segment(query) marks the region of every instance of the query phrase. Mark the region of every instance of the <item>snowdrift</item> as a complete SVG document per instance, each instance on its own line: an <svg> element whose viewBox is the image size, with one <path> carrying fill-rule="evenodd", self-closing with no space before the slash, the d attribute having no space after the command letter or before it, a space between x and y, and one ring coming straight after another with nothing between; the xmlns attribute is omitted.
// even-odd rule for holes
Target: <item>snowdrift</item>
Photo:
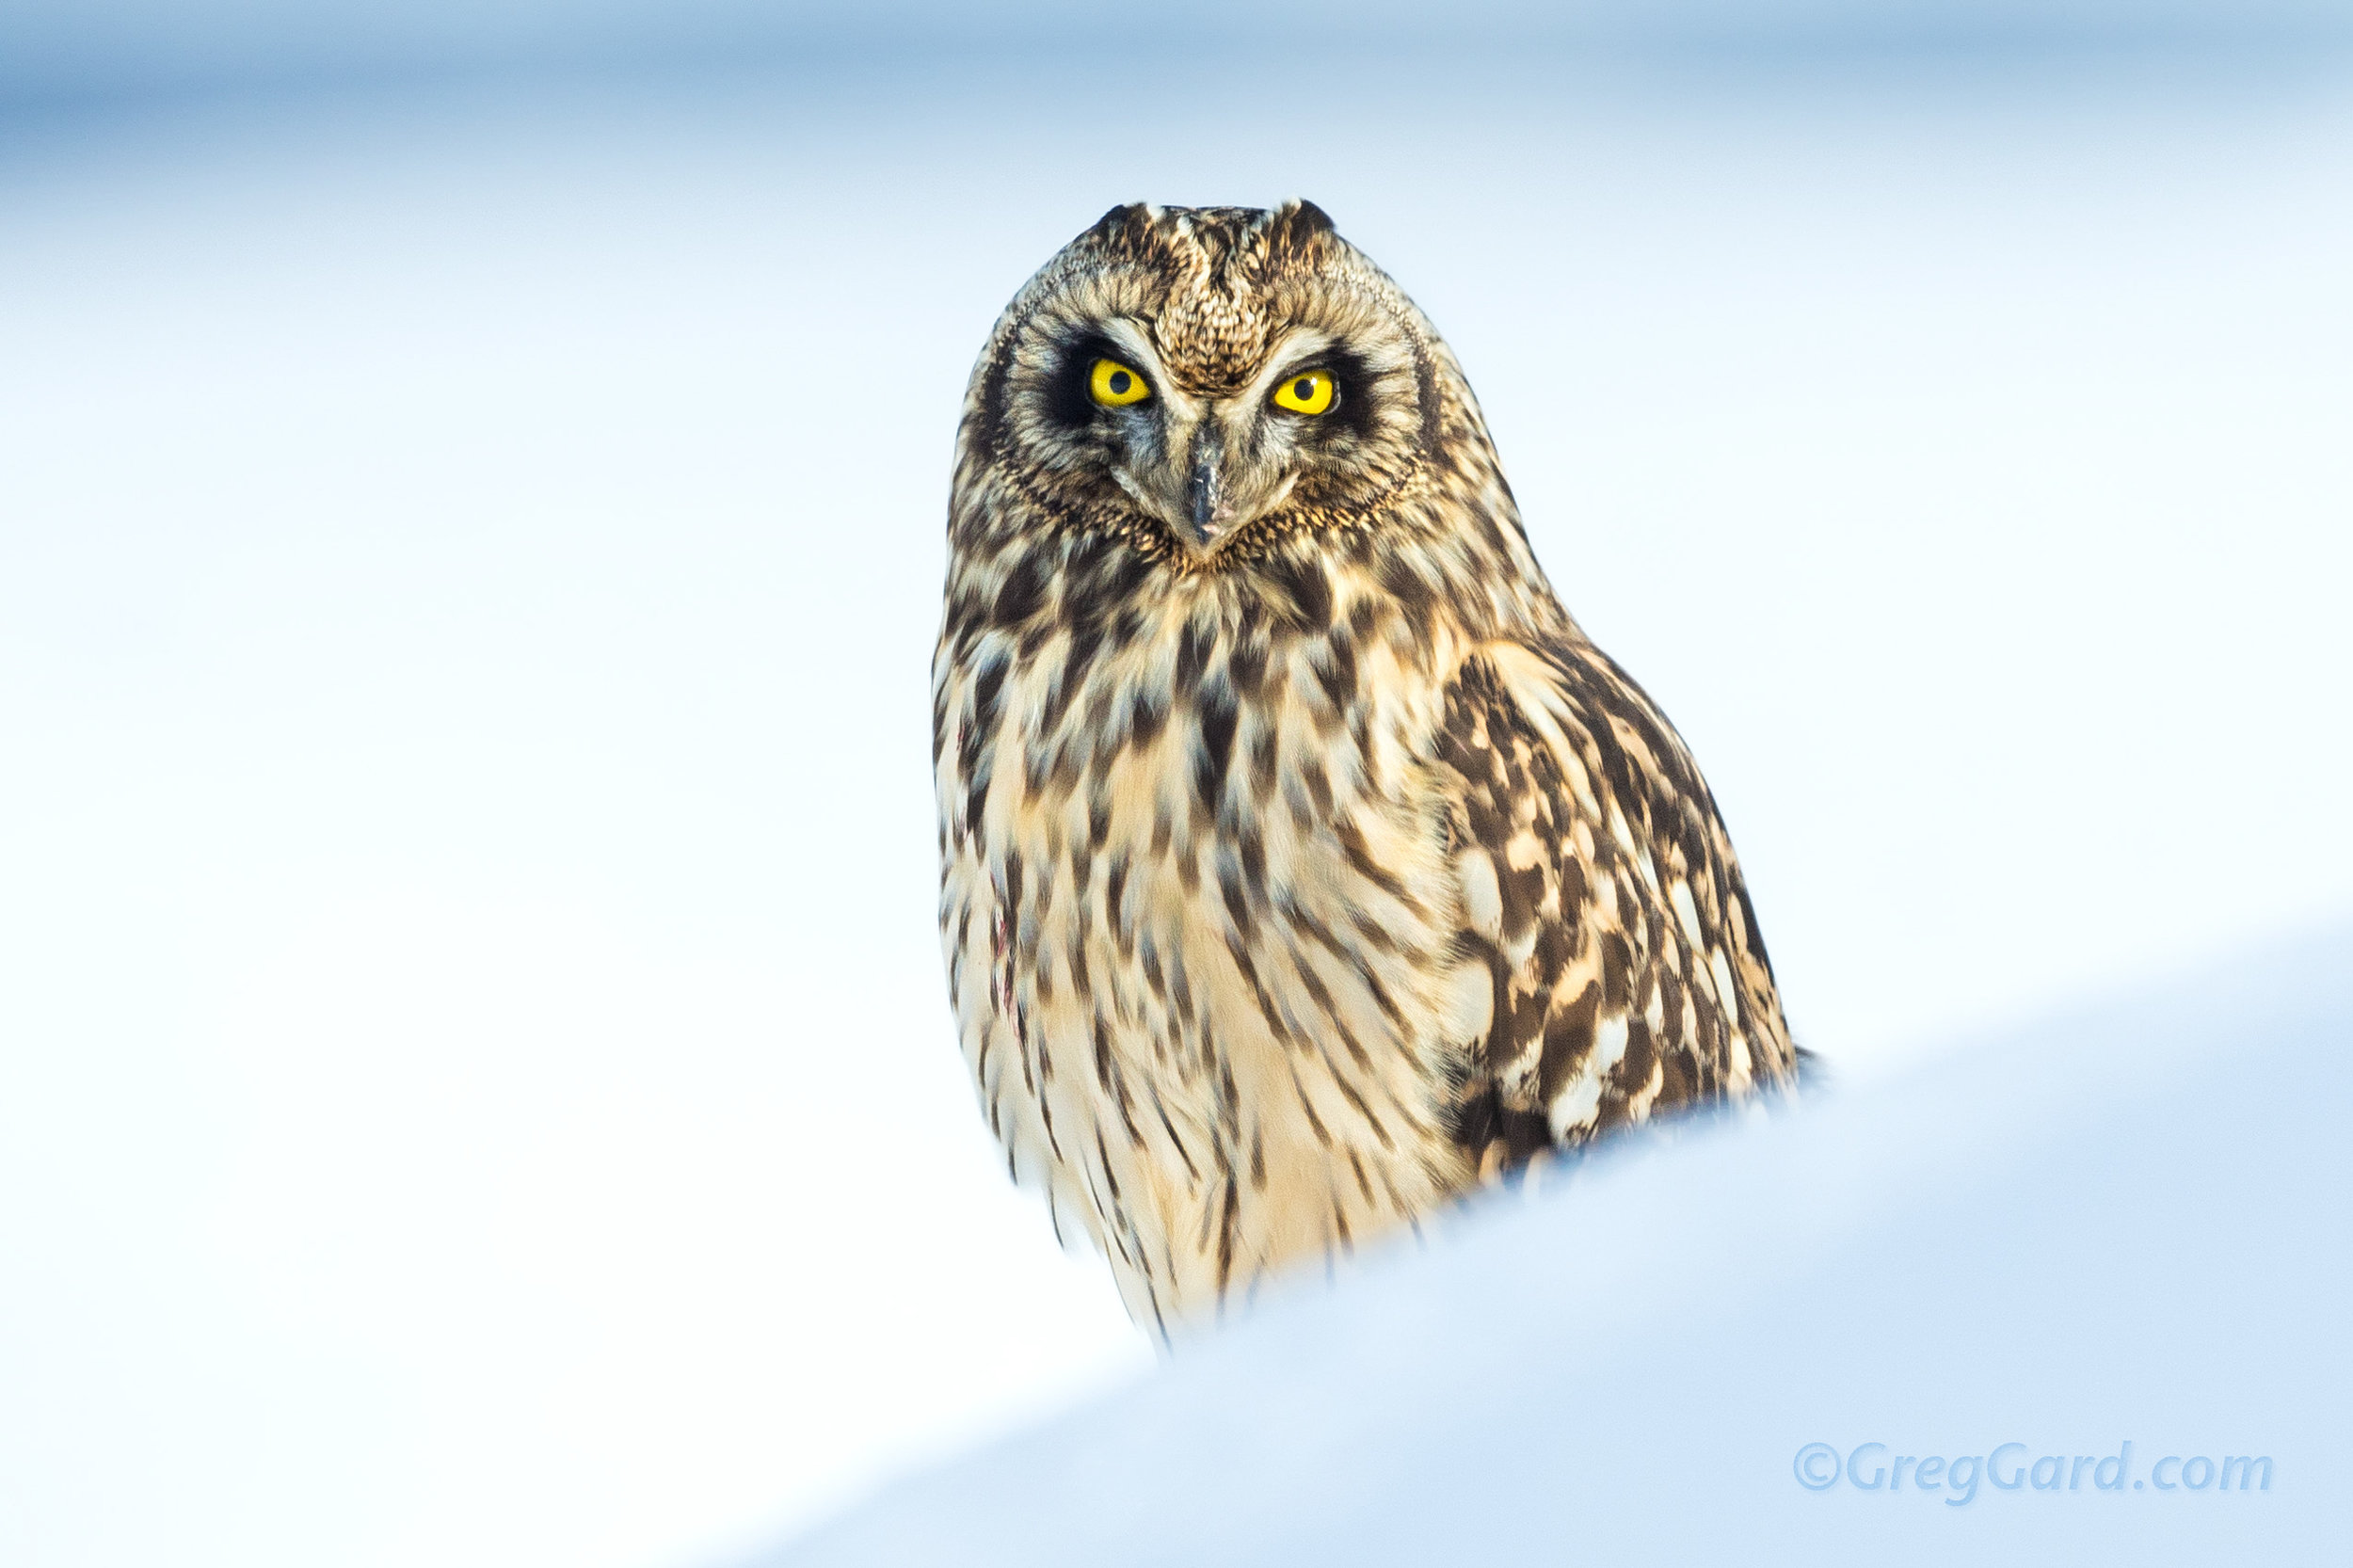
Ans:
<svg viewBox="0 0 2353 1568"><path fill-rule="evenodd" d="M2348 1048L2353 1048L2353 924L2110 1004L1946 1053L1902 1080L1839 1087L1798 1112L1708 1126L1590 1161L1552 1191L1494 1199L1431 1245L1369 1257L1340 1282L1297 1285L1117 1397L892 1487L767 1560L779 1564L1305 1564L1825 1562L2343 1562L2353 1467L2346 1426Z"/></svg>

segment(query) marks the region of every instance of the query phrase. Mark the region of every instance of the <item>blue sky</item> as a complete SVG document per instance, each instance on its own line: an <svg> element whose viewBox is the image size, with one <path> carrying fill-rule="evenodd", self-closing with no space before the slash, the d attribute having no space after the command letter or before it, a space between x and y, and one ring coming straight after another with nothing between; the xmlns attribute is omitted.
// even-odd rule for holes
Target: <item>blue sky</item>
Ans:
<svg viewBox="0 0 2353 1568"><path fill-rule="evenodd" d="M283 0L9 0L0 6L0 95L24 100L311 78L490 69L615 68L830 54L868 55L1014 42L1030 49L1149 42L1227 48L1269 40L1320 45L1402 40L1651 49L1787 49L2092 46L2344 40L2353 21L2346 0L1660 0L1485 1L1437 7L1401 0L1198 0L1195 4L1107 7L1080 0L1032 0L982 7L904 0L849 6L792 0L345 0L328 6Z"/></svg>

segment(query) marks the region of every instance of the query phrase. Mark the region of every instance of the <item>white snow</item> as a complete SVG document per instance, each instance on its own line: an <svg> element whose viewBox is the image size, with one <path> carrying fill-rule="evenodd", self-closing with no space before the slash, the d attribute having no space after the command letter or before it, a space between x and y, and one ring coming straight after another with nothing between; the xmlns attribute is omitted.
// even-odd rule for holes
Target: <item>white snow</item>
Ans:
<svg viewBox="0 0 2353 1568"><path fill-rule="evenodd" d="M1591 1164L1564 1191L1493 1203L1439 1244L1388 1252L1331 1289L1313 1285L1187 1352L1136 1389L893 1487L776 1558L776 1568L922 1562L1038 1568L1203 1564L1377 1568L1440 1563L2342 1563L2353 1514L2347 1293L2352 1288L2353 926L2343 926L2129 1000L2075 1013L1772 1120L1716 1125ZM2233 1457L2271 1460L2269 1487L2219 1489L2209 1470ZM1924 1489L1916 1463L1945 1462Z"/></svg>

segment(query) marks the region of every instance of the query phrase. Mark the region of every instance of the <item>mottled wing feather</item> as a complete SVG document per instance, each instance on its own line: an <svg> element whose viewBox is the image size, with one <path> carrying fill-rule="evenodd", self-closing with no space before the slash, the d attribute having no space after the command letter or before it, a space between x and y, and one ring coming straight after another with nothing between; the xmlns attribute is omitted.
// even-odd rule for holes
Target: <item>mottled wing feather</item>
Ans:
<svg viewBox="0 0 2353 1568"><path fill-rule="evenodd" d="M1449 693L1436 758L1449 791L1451 848L1463 895L1465 950L1487 962L1494 999L1487 1032L1464 1062L1455 1108L1456 1132L1485 1174L1516 1167L1545 1147L1577 1145L1615 1127L1787 1080L1795 1064L1769 968L1732 848L1708 790L1680 738L1636 684L1591 644L1568 636L1548 645L1491 644L1465 663Z"/></svg>

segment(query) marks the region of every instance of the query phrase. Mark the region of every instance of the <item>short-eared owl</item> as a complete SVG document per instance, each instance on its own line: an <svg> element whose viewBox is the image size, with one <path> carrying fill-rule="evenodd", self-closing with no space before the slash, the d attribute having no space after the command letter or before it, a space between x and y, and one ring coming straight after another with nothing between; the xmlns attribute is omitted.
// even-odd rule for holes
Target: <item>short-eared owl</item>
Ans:
<svg viewBox="0 0 2353 1568"><path fill-rule="evenodd" d="M1286 1265L1347 1250L1529 1161L1673 1109L1741 1096L1788 1081L1796 1060L1743 880L1707 786L1668 720L1569 617L1535 562L1465 377L1425 317L1314 205L1273 209L1119 207L1066 247L1014 298L978 360L964 405L950 514L951 558L933 680L943 949L965 1055L1011 1170L1104 1250L1131 1313L1164 1336Z"/></svg>

